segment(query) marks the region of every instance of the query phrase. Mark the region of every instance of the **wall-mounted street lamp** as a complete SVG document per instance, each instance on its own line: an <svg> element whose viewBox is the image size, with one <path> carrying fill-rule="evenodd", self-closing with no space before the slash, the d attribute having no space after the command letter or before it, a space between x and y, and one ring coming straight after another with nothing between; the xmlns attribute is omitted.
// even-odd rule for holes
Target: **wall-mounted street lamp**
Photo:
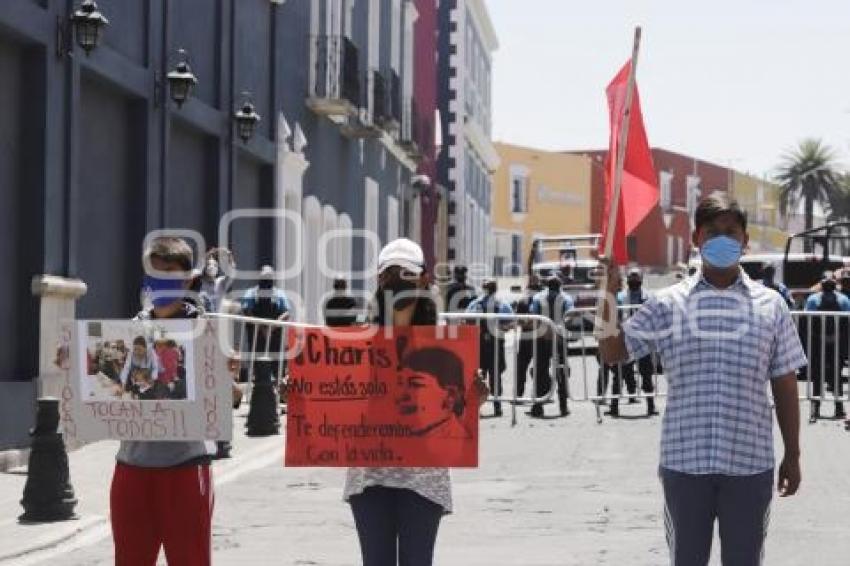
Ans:
<svg viewBox="0 0 850 566"><path fill-rule="evenodd" d="M247 143L253 136L258 125L261 120L261 116L256 111L254 106L250 100L249 93L243 91L243 96L245 100L242 106L234 115L234 121L236 122L237 134L244 143Z"/></svg>
<svg viewBox="0 0 850 566"><path fill-rule="evenodd" d="M429 176L424 174L419 174L411 177L411 186L415 193L424 193L431 184L431 180Z"/></svg>
<svg viewBox="0 0 850 566"><path fill-rule="evenodd" d="M96 3L94 0L84 0L77 10L71 15L70 20L73 26L77 43L85 52L87 56L99 45L102 34L102 29L109 24L108 19L100 12Z"/></svg>
<svg viewBox="0 0 850 566"><path fill-rule="evenodd" d="M184 49L180 49L178 53L182 56L182 60L167 74L167 78L171 98L177 105L179 109L191 95L193 89L198 81L197 77L194 75L189 64L188 55Z"/></svg>

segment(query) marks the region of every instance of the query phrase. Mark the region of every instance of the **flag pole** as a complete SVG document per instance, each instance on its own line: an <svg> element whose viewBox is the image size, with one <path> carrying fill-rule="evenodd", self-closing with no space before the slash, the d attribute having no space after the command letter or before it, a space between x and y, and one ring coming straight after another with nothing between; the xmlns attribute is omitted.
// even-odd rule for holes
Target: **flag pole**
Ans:
<svg viewBox="0 0 850 566"><path fill-rule="evenodd" d="M634 88L636 81L636 72L641 36L641 26L635 26L633 50L628 81L619 135L612 190L612 199L609 206L609 210L607 227L603 250L604 256L611 262L616 226L616 222L619 209L625 156L631 116L631 111ZM602 274L596 312L600 313L604 307L613 308L607 293L609 274L607 268ZM596 320L594 326L598 338L608 333L610 329L604 328L601 320ZM601 416L597 404L597 420L601 423Z"/></svg>
<svg viewBox="0 0 850 566"><path fill-rule="evenodd" d="M610 259L612 255L617 216L619 209L625 156L631 117L631 110L634 88L636 81L636 73L641 37L641 26L635 28L633 51L623 111L623 119L621 123L613 182L612 200L609 209L606 239L604 243L604 256Z"/></svg>

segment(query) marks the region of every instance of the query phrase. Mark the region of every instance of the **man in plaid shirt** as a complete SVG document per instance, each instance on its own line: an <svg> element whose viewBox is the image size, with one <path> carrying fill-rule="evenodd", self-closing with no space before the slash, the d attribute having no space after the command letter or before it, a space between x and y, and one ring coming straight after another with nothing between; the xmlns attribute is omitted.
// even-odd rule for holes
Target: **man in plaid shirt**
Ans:
<svg viewBox="0 0 850 566"><path fill-rule="evenodd" d="M669 386L667 406L662 428L660 474L665 497L665 522L672 566L706 566L709 560L714 520L719 522L723 566L755 566L761 564L773 489L774 468L772 411L766 385L771 386L786 453L778 470L778 490L783 497L795 494L800 483L799 412L796 370L807 362L787 305L779 294L750 279L737 262L748 241L746 215L735 201L718 192L701 201L696 211L693 244L700 249L704 267L689 278L652 296L619 330L608 300L600 310L607 332L600 339L600 354L607 364L637 359L656 351L660 355ZM609 296L620 287L619 275L611 269L607 289Z"/></svg>

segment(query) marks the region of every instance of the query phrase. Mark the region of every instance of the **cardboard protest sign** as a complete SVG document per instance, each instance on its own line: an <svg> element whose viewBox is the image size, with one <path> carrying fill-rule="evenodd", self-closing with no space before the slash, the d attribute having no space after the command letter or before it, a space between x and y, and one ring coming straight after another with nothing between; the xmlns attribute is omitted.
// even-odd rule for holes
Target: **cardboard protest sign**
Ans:
<svg viewBox="0 0 850 566"><path fill-rule="evenodd" d="M60 416L65 436L71 441L93 441L105 439L147 441L227 440L231 438L232 418L232 381L218 337L218 324L210 320L91 320L68 322L63 326L57 364L62 374L63 383Z"/></svg>
<svg viewBox="0 0 850 566"><path fill-rule="evenodd" d="M479 407L474 380L478 363L478 326L446 327L411 327L369 330L311 329L292 332L290 342L296 355L290 362L286 448L286 465L314 467L477 467Z"/></svg>

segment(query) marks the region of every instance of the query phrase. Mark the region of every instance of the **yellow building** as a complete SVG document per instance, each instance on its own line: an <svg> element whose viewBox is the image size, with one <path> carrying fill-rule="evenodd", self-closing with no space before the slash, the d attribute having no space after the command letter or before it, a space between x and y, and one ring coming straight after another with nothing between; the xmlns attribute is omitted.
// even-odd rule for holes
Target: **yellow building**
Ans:
<svg viewBox="0 0 850 566"><path fill-rule="evenodd" d="M583 156L547 151L496 142L495 146L500 158L500 165L494 176L491 207L491 226L493 236L494 268L495 275L517 275L524 272L533 239L539 236L569 234L585 234L590 232L591 159Z"/></svg>
<svg viewBox="0 0 850 566"><path fill-rule="evenodd" d="M748 215L748 230L750 238L750 252L757 253L783 252L788 235L786 225L779 212L779 186L764 179L755 176L733 171L732 192L735 198Z"/></svg>

